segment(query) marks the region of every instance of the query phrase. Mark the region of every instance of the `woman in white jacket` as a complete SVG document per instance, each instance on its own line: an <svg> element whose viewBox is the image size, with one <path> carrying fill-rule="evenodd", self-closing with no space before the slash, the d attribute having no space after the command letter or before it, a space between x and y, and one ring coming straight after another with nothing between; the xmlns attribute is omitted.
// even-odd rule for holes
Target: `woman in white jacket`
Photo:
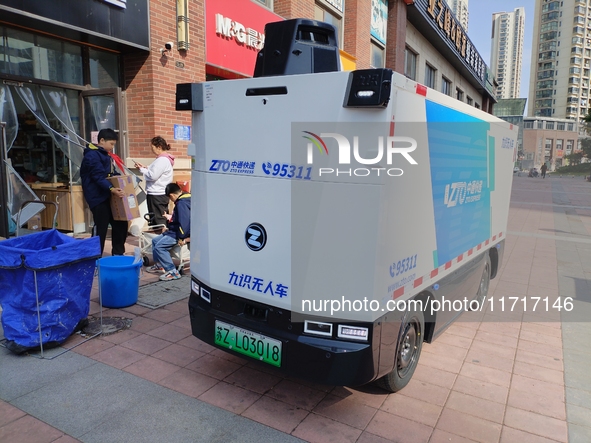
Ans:
<svg viewBox="0 0 591 443"><path fill-rule="evenodd" d="M169 203L169 199L165 194L166 185L172 182L173 174L174 156L168 153L170 147L164 138L157 136L151 139L151 147L152 151L157 158L147 167L142 164L136 162L136 166L143 175L146 182L146 188L148 212L154 214L150 221L150 225L159 224L166 224L166 219L164 214L168 212Z"/></svg>

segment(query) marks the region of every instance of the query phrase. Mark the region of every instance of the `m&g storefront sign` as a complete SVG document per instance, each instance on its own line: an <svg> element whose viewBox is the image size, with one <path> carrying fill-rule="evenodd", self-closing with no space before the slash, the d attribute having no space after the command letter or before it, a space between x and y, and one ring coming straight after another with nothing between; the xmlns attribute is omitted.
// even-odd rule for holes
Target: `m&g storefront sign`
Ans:
<svg viewBox="0 0 591 443"><path fill-rule="evenodd" d="M465 31L461 25L456 19L447 4L444 0L426 0L426 7L429 16L437 27L444 32L449 44L457 51L466 62L477 77L484 83L485 77L486 65L485 63L467 36Z"/></svg>

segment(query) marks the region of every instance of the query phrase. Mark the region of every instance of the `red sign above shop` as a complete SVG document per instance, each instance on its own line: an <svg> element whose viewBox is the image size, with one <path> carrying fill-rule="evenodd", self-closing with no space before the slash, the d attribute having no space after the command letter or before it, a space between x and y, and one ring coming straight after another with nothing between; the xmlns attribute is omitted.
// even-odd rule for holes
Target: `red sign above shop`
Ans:
<svg viewBox="0 0 591 443"><path fill-rule="evenodd" d="M224 77L253 76L255 64L257 54L264 44L264 28L267 23L284 20L283 18L258 5L253 0L234 0L230 1L206 0L206 54L207 72Z"/></svg>

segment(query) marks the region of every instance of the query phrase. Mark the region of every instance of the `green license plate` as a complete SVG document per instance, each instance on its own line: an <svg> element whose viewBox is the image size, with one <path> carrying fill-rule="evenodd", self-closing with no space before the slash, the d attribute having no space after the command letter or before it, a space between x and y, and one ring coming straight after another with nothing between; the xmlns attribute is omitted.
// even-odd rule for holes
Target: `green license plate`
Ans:
<svg viewBox="0 0 591 443"><path fill-rule="evenodd" d="M277 367L281 367L281 358L282 342L278 340L270 338L264 335L216 320L215 323L215 344L272 365Z"/></svg>

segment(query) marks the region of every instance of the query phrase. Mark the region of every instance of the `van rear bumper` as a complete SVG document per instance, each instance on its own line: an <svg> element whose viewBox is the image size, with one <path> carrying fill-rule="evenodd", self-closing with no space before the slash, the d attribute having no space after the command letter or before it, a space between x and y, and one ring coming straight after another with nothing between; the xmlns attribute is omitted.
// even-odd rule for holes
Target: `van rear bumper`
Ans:
<svg viewBox="0 0 591 443"><path fill-rule="evenodd" d="M372 343L379 343L380 329L379 323L363 323L363 327L369 327L370 332L368 341L362 343L339 339L316 337L303 332L303 323L291 323L291 312L271 306L253 302L247 299L210 288L192 276L192 286L189 301L189 309L192 333L196 337L208 344L232 354L268 367L275 367L227 348L215 344L216 320L281 341L282 345L281 363L278 369L288 375L327 385L352 386L365 384L375 379L378 373L379 344L376 348ZM266 314L264 320L250 318L245 314L246 308L254 306ZM195 291L195 284L209 292L209 303Z"/></svg>

